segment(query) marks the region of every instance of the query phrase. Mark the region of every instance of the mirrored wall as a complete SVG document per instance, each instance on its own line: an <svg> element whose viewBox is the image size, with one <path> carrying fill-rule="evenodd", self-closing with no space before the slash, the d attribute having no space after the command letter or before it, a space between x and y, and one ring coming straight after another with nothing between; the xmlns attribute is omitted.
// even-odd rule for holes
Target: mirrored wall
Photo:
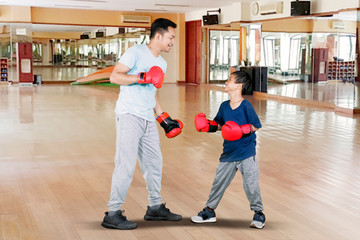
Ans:
<svg viewBox="0 0 360 240"><path fill-rule="evenodd" d="M239 41L240 31L210 30L209 50L210 54L210 72L209 83L223 83L227 78L230 72L230 67L235 65L261 67L267 67L267 93L287 97L323 102L330 105L349 109L360 108L358 93L359 80L358 63L359 40L357 34L360 18L359 11L342 11L338 13L321 16L308 16L304 17L270 20L248 24L240 24L246 28L246 61L237 61L240 47Z"/></svg>
<svg viewBox="0 0 360 240"><path fill-rule="evenodd" d="M346 11L331 15L306 17L290 20L279 20L269 21L262 23L261 49L261 57L260 66L268 66L268 93L283 96L318 101L336 105L336 106L349 109L359 108L358 91L358 82L356 81L358 74L357 69L356 48L358 48L357 41L357 26L358 20L356 11Z"/></svg>
<svg viewBox="0 0 360 240"><path fill-rule="evenodd" d="M210 30L210 79L210 83L219 83L223 82L227 80L229 76L231 66L240 65L239 55L240 57L240 31Z"/></svg>
<svg viewBox="0 0 360 240"><path fill-rule="evenodd" d="M33 75L42 75L42 80L47 81L73 81L78 78L83 77L96 71L103 68L115 65L120 56L130 47L134 45L149 42L150 30L143 28L127 28L105 27L52 25L34 24L22 24L4 23L0 25L2 30L0 34L0 58L7 62L7 80L16 82L18 78L17 73L17 67L16 50L18 42L28 42L32 43L33 58Z"/></svg>

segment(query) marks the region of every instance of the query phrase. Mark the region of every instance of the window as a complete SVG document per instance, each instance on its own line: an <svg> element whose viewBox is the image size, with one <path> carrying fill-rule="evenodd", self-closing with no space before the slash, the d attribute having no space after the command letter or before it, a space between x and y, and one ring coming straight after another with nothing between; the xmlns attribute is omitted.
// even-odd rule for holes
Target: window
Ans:
<svg viewBox="0 0 360 240"><path fill-rule="evenodd" d="M338 58L342 59L345 61L354 61L355 59L355 41L356 39L354 35L340 35L339 37L338 46L338 50L336 55L338 55Z"/></svg>
<svg viewBox="0 0 360 240"><path fill-rule="evenodd" d="M230 62L230 66L234 66L239 64L239 57L240 53L239 42L239 37L237 36L232 36L230 42L230 51L231 57Z"/></svg>
<svg viewBox="0 0 360 240"><path fill-rule="evenodd" d="M290 46L289 65L289 69L299 69L300 55L301 37L300 35L297 35L290 38Z"/></svg>
<svg viewBox="0 0 360 240"><path fill-rule="evenodd" d="M265 65L269 67L275 67L275 60L274 62L275 54L275 38L272 36L269 36L265 37L263 41L264 41L264 49L265 61Z"/></svg>
<svg viewBox="0 0 360 240"><path fill-rule="evenodd" d="M229 63L229 51L232 51L229 48L229 42L230 38L227 36L225 36L224 39L224 45L223 54L224 52L223 59L223 63L224 65L228 65Z"/></svg>

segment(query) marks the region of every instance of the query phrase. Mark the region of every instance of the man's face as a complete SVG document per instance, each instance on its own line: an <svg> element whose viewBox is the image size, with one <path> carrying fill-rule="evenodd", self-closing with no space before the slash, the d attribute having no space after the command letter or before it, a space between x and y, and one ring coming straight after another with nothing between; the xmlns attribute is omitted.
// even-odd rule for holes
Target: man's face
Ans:
<svg viewBox="0 0 360 240"><path fill-rule="evenodd" d="M160 35L160 42L162 51L169 52L173 46L175 42L176 33L174 28L172 27L168 27L168 31L166 32L162 35Z"/></svg>

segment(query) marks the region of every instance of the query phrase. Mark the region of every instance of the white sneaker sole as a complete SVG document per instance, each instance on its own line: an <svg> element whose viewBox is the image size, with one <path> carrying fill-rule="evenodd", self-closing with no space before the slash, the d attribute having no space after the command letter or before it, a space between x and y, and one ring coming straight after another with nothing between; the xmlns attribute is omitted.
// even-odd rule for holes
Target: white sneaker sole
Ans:
<svg viewBox="0 0 360 240"><path fill-rule="evenodd" d="M250 225L250 227L255 228L262 229L265 225L266 224L258 221L252 221Z"/></svg>
<svg viewBox="0 0 360 240"><path fill-rule="evenodd" d="M192 216L191 219L192 222L197 223L212 223L216 222L216 217L213 217L205 220L201 218L203 217L197 216Z"/></svg>

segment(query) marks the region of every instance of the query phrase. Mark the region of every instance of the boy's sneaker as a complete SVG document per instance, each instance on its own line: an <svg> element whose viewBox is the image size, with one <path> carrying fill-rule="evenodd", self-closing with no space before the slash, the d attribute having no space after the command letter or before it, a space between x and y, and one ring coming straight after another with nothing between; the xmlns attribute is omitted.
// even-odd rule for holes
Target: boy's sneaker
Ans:
<svg viewBox="0 0 360 240"><path fill-rule="evenodd" d="M216 215L214 210L207 207L206 207L200 212L199 212L197 216L193 216L191 217L191 221L195 223L212 223L216 222Z"/></svg>
<svg viewBox="0 0 360 240"><path fill-rule="evenodd" d="M255 212L253 219L253 220L250 225L250 227L255 228L262 229L265 225L265 216L262 211L258 211L260 212Z"/></svg>
<svg viewBox="0 0 360 240"><path fill-rule="evenodd" d="M172 213L169 209L165 207L165 204L161 204L159 208L149 207L148 205L146 213L144 217L144 220L156 220L175 221L180 221L182 218L182 216L177 214Z"/></svg>
<svg viewBox="0 0 360 240"><path fill-rule="evenodd" d="M137 224L134 222L129 221L123 214L124 211L118 210L114 215L110 216L109 217L108 212L105 212L105 216L101 225L106 228L117 229L125 230L134 229L137 227Z"/></svg>

